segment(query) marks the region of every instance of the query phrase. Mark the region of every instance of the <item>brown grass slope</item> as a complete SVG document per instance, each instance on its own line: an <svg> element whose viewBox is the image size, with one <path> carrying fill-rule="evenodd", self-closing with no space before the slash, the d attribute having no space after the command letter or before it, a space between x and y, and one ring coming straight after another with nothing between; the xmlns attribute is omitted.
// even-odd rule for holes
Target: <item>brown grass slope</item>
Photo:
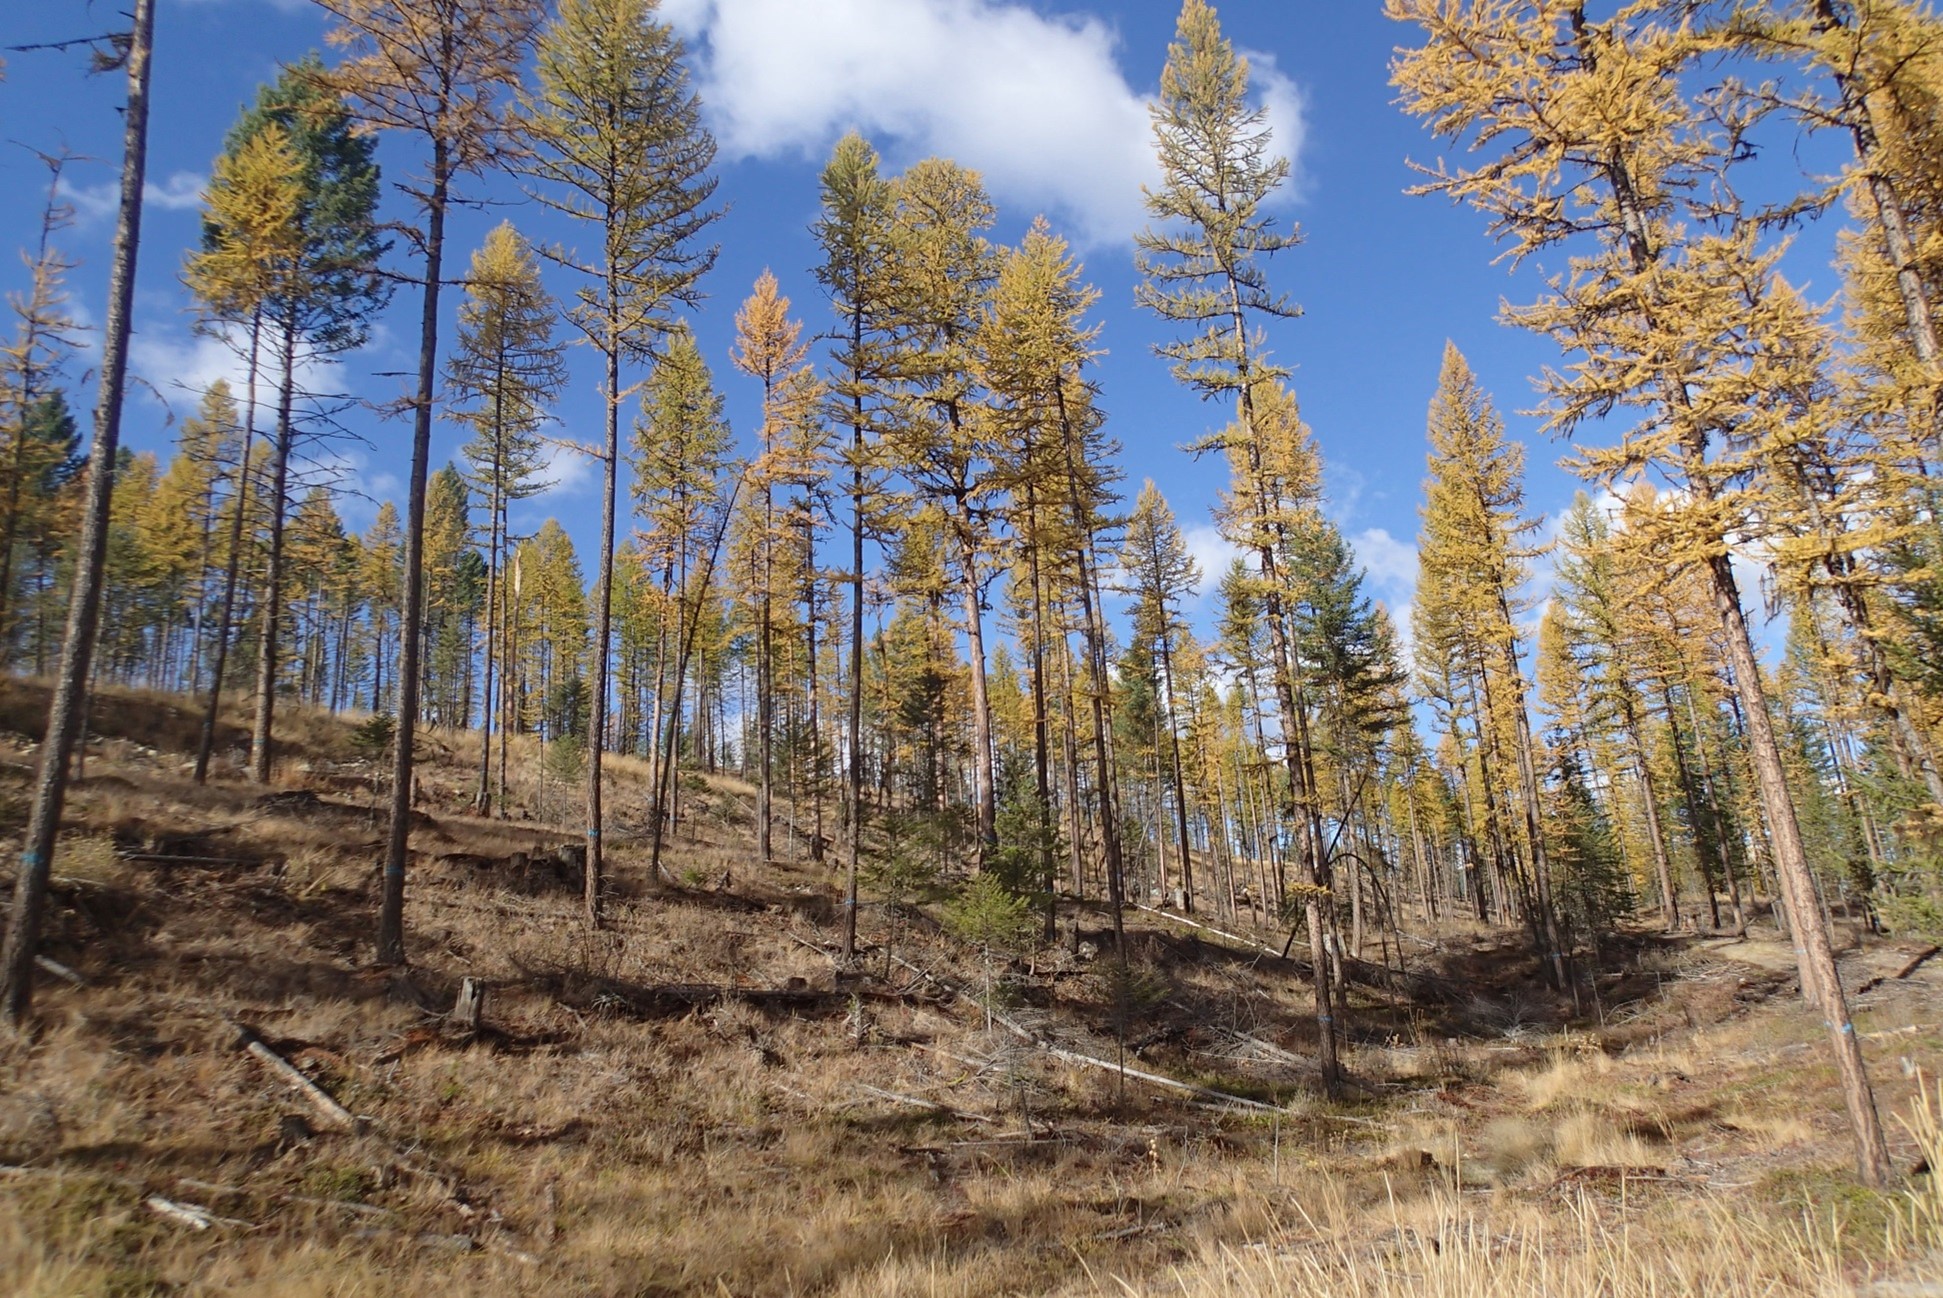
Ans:
<svg viewBox="0 0 1943 1298"><path fill-rule="evenodd" d="M1513 935L1448 929L1397 979L1366 969L1354 997L1353 1099L1332 1105L1313 1093L1302 967L1150 913L1135 916L1127 975L1061 947L998 969L997 1018L980 1005L987 964L943 935L926 909L866 909L864 969L838 970L835 878L804 862L754 863L746 785L690 774L670 885L651 885L637 839L645 771L614 762L616 900L607 932L583 929L573 880L551 853L574 838L570 792L545 782L537 751L516 747L524 820L465 816L476 739L431 735L412 844L409 971L372 967L381 819L344 721L291 709L277 788L186 780L194 710L180 699L109 692L96 702L85 774L75 788L44 953L83 981L46 978L33 1036L0 1044L0 1291L25 1294L516 1294L713 1295L1930 1293L1943 1236L1926 1176L1891 1196L1864 1192L1850 1176L1840 1101L1778 944L1628 937L1614 946L1592 1018L1571 1022ZM1932 964L1859 996L1860 1021L1885 1106L1912 1113L1943 1036L1943 975ZM0 693L0 832L17 837L41 698L17 681ZM345 1130L243 1043L257 1039L356 1117ZM464 1032L446 1015L464 977L489 985L484 1027ZM1899 968L1907 951L1875 944L1845 959L1852 985ZM1128 1067L1201 1089L1173 1089L1075 1062L1124 1053ZM1080 912L1081 939L1104 937L1103 917ZM1904 1132L1896 1155L1912 1168L1923 1142Z"/></svg>

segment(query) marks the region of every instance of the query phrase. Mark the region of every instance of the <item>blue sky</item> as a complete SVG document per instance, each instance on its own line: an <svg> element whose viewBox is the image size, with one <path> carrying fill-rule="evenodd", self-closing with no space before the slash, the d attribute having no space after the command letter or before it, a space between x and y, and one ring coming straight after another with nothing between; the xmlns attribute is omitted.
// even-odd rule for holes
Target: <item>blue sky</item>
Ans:
<svg viewBox="0 0 1943 1298"><path fill-rule="evenodd" d="M1155 91L1178 9L1175 0L1073 3L984 0L663 0L663 12L689 42L708 121L721 144L719 196L730 210L712 231L722 248L695 328L741 435L753 427L756 391L726 362L733 312L762 268L772 268L812 332L830 322L811 271L818 168L846 127L863 129L894 169L932 153L983 171L1002 216L994 237L1014 240L1041 211L1073 242L1101 296L1103 400L1133 493L1146 476L1159 482L1207 565L1221 558L1207 513L1226 470L1177 449L1226 418L1177 387L1150 348L1168 335L1161 322L1134 309L1131 234L1141 222L1139 185L1152 176L1144 103ZM1374 0L1228 0L1218 6L1226 34L1246 52L1296 179L1277 215L1302 229L1306 243L1273 259L1271 277L1306 313L1269 330L1324 455L1332 511L1369 571L1370 592L1400 610L1410 599L1424 451L1423 422L1446 338L1462 347L1528 451L1530 507L1555 517L1579 485L1554 465L1566 448L1537 436L1530 377L1558 357L1550 344L1495 323L1501 299L1529 300L1541 269L1497 266L1478 215L1406 193L1409 160L1430 161L1441 147L1394 105L1386 64L1413 32L1384 21ZM171 417L190 411L202 384L240 369L219 342L194 336L178 271L197 234L198 195L227 126L279 63L322 48L327 16L304 0L159 0L150 173L133 361L150 389L132 400L125 435L133 447L168 453ZM31 151L67 148L94 160L71 165L66 182L78 218L61 243L81 264L70 281L83 317L100 319L119 149L120 78L87 76L79 53L10 54L0 111L0 248L31 242L46 174ZM350 526L365 526L378 499L401 495L407 426L355 409L343 421L369 443L332 451L362 494L341 506ZM321 383L378 400L395 394L412 363L416 302L402 292L371 343ZM119 25L118 0L9 0L0 39L7 46L95 33ZM502 177L477 187L492 206L460 214L451 231L455 271L493 223L510 218L535 241L589 242L587 234L546 216ZM557 488L524 504L526 529L554 514L590 549L598 514L592 464L566 450L556 457ZM597 358L579 347L558 433L590 441L598 429ZM1793 259L1813 298L1833 295L1826 231L1812 231ZM463 431L442 423L435 434L434 465L456 455ZM412 161L406 141L383 140L380 163L401 173ZM460 294L448 289L444 341Z"/></svg>

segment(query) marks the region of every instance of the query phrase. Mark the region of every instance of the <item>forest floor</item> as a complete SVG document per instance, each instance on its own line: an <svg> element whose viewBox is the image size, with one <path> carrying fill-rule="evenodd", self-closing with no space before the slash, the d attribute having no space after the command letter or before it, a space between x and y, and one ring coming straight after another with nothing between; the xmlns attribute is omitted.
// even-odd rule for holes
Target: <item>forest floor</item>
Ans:
<svg viewBox="0 0 1943 1298"><path fill-rule="evenodd" d="M587 931L570 875L549 854L576 837L571 791L532 783L536 754L519 745L521 800L557 823L466 815L476 739L440 734L427 741L408 895L408 969L372 964L382 813L343 722L290 708L274 787L247 785L228 764L201 789L186 776L194 709L185 699L111 692L99 700L55 875L33 1035L0 1043L0 1291L24 1294L1144 1295L1149 1294L1943 1294L1943 1201L1925 1171L1885 1194L1858 1185L1823 1028L1798 1004L1790 952L1763 923L1749 940L1629 930L1607 947L1582 1014L1546 989L1520 936L1445 922L1410 938L1400 973L1365 964L1352 997L1346 1097L1327 1100L1314 1087L1314 1013L1301 963L1278 956L1280 935L1216 934L1149 911L1129 913L1127 972L1117 972L1104 913L1069 906L1080 933L1028 958L994 963L947 937L925 906L864 908L862 965L839 967L840 887L830 866L754 861L751 789L732 779L684 775L690 817L669 853L673 882L654 884L639 840L616 834L609 927ZM1850 937L1843 967L1900 1170L1943 1156L1926 1104L1943 1039L1943 958L1901 972L1921 944ZM20 834L42 694L16 681L0 688L0 842ZM618 828L640 812L644 770L613 761ZM449 1014L465 977L488 987L481 1026L463 1030Z"/></svg>

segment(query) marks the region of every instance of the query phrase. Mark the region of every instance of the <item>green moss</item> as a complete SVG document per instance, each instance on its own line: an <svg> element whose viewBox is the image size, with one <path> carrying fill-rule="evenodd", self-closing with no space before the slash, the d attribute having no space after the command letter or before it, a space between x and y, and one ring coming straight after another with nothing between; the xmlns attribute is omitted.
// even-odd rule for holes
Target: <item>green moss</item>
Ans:
<svg viewBox="0 0 1943 1298"><path fill-rule="evenodd" d="M1873 1256L1885 1251L1888 1228L1899 1207L1900 1198L1860 1185L1851 1170L1821 1167L1796 1167L1771 1172L1758 1185L1758 1197L1779 1207L1789 1218L1806 1218L1815 1230L1832 1230L1850 1246Z"/></svg>

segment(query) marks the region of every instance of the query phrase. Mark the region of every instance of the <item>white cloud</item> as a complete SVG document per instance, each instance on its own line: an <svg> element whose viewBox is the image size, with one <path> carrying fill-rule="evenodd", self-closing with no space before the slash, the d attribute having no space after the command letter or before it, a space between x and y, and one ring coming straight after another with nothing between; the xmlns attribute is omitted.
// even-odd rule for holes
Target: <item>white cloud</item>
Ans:
<svg viewBox="0 0 1943 1298"><path fill-rule="evenodd" d="M130 340L130 365L134 373L151 385L162 401L179 412L192 411L204 392L218 379L227 381L240 408L247 393L247 354L223 336L180 333L160 333L137 329ZM259 427L274 408L270 383L259 381L258 404Z"/></svg>
<svg viewBox="0 0 1943 1298"><path fill-rule="evenodd" d="M187 171L175 171L159 184L153 181L145 183L143 193L146 208L174 211L196 210L201 206L208 179L203 174ZM109 219L116 215L120 199L119 180L104 181L96 185L78 186L63 178L58 183L56 191L61 200L71 205L84 223Z"/></svg>
<svg viewBox="0 0 1943 1298"><path fill-rule="evenodd" d="M1241 551L1223 537L1213 524L1188 524L1182 530L1183 539L1201 574L1200 598L1205 604L1214 597L1233 560L1241 556Z"/></svg>
<svg viewBox="0 0 1943 1298"><path fill-rule="evenodd" d="M601 462L576 446L558 441L549 441L546 445L545 459L538 480L549 485L538 497L543 500L558 495L575 494L592 484L598 476Z"/></svg>
<svg viewBox="0 0 1943 1298"><path fill-rule="evenodd" d="M1397 539L1381 527L1366 529L1349 538L1352 549L1379 593L1389 597L1400 596L1407 600L1414 592L1418 573L1418 552L1414 543Z"/></svg>
<svg viewBox="0 0 1943 1298"><path fill-rule="evenodd" d="M1157 182L1145 96L1129 84L1116 59L1117 35L1096 15L1044 15L1012 0L667 0L661 11L697 51L699 91L726 157L820 156L845 129L856 128L906 161L928 154L943 154L981 172L995 197L1009 207L1043 210L1072 222L1082 240L1122 241L1144 223L1140 186ZM1251 65L1281 153L1297 156L1303 132L1301 95L1267 55L1253 55Z"/></svg>

